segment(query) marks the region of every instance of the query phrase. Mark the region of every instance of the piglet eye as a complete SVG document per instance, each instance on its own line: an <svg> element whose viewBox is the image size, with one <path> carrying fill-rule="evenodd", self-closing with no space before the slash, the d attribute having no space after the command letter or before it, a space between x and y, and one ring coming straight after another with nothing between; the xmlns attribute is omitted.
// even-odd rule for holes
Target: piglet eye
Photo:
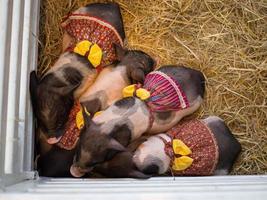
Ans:
<svg viewBox="0 0 267 200"><path fill-rule="evenodd" d="M92 167L102 162L98 161L92 161L88 163L87 162L86 167Z"/></svg>
<svg viewBox="0 0 267 200"><path fill-rule="evenodd" d="M105 160L110 160L115 156L118 151L114 150L109 150L106 155Z"/></svg>

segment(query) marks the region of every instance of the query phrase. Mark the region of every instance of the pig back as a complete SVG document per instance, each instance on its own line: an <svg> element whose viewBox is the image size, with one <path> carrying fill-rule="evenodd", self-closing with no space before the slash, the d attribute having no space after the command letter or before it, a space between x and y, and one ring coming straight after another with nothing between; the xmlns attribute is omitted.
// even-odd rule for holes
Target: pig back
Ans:
<svg viewBox="0 0 267 200"><path fill-rule="evenodd" d="M219 153L219 157L218 164L216 170L220 171L219 174L222 175L228 174L231 170L233 165L239 154L241 150L241 145L238 141L234 136L231 131L226 124L222 119L216 116L211 116L207 118L202 120L206 125L211 130L215 137L218 145Z"/></svg>

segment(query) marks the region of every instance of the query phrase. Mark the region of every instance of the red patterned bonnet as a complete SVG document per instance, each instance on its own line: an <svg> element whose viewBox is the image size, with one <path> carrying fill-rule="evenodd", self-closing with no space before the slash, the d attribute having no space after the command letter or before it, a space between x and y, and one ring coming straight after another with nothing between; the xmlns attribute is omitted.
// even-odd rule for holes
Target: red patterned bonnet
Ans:
<svg viewBox="0 0 267 200"><path fill-rule="evenodd" d="M101 19L91 16L88 14L76 14L72 13L65 17L61 25L64 30L74 39L73 43L67 49L72 51L77 43L81 41L87 40L94 44L96 44L102 49L103 55L101 62L99 67L103 67L112 64L116 59L116 54L114 49L113 44L117 44L118 45L123 46L123 41L121 37L117 31L112 25L105 21Z"/></svg>
<svg viewBox="0 0 267 200"><path fill-rule="evenodd" d="M192 165L185 169L186 170L178 171L172 170L175 175L196 175L194 176L212 175L216 168L218 161L219 155L218 146L213 134L209 128L201 121L196 119L181 122L166 133L172 138L171 142L167 142L164 138L160 137L165 144L165 151L167 155L171 158L172 162L170 162L172 168L173 160L178 156L174 154L172 144L174 139L178 139L182 141L185 145L189 147L192 153L188 156L193 159Z"/></svg>

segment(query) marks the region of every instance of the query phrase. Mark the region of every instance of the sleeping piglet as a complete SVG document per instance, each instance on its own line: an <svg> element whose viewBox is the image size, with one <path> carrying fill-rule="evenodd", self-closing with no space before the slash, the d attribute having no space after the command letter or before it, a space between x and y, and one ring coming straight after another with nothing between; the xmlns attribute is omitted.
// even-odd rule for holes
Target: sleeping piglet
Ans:
<svg viewBox="0 0 267 200"><path fill-rule="evenodd" d="M201 104L204 95L205 87L205 80L203 74L196 70L181 66L169 65L171 66L164 66L152 72L147 75L143 86L135 85L126 88L136 89L136 91L124 91L127 97L120 100L114 103L99 115L90 120L86 120L84 128L81 133L80 145L73 163L71 172L75 172L82 171L83 173L89 171L94 166L107 160L107 153L114 152L124 151L126 146L133 140L138 138L144 133L154 134L166 131L172 127L185 116L190 114L197 110ZM80 175L79 173L73 174L76 177ZM89 118L85 113L83 118Z"/></svg>
<svg viewBox="0 0 267 200"><path fill-rule="evenodd" d="M138 169L147 174L164 174L166 173L174 175L225 175L229 173L233 165L241 150L241 145L235 138L223 120L218 117L212 116L202 120L193 119L185 121L178 124L166 133L151 136L147 141L140 145L133 155L133 160Z"/></svg>
<svg viewBox="0 0 267 200"><path fill-rule="evenodd" d="M75 105L71 111L68 121L65 126L65 131L62 135L59 140L56 141L56 144L62 148L69 150L73 149L76 145L80 134L80 130L83 125L83 119L80 118L82 106L81 108L81 104L86 108L86 112L92 117L97 111L100 111L105 109L113 103L118 100L122 98L122 89L128 85L134 82L143 83L146 75L153 70L154 64L154 60L150 56L143 52L138 50L126 50L116 45L116 52L120 61L115 67L111 66L107 67L101 71L94 84L83 94L79 100L81 102L76 102ZM79 124L79 118L81 122Z"/></svg>
<svg viewBox="0 0 267 200"><path fill-rule="evenodd" d="M33 108L40 127L47 136L56 140L62 133L75 99L79 98L86 89L92 85L101 69L114 64L117 60L114 44L118 46L123 46L123 42L125 37L122 18L118 4L114 3L95 3L81 8L67 16L62 23L62 27L64 31L63 48L65 52L60 56L51 69L46 72L41 78L38 78L34 70L30 76L30 89Z"/></svg>
<svg viewBox="0 0 267 200"><path fill-rule="evenodd" d="M136 178L145 179L150 177L150 175L147 175L143 173L138 170L133 162L133 154L138 147L144 142L148 139L144 136L135 140L128 145L125 151L120 152L115 155L112 159L100 164L95 166L93 170L93 173L99 173L105 176L105 177L114 178ZM113 157L110 153L110 151L108 156Z"/></svg>
<svg viewBox="0 0 267 200"><path fill-rule="evenodd" d="M155 63L153 59L147 54L139 50L127 50L123 49L119 46L115 47L118 59L120 62L114 67L107 67L101 71L99 75L93 85L89 88L86 91L80 98L79 100L82 104L86 106L87 111L91 114L93 114L98 111L106 109L109 106L116 101L122 98L122 92L123 88L132 83L143 83L146 75L153 70Z"/></svg>

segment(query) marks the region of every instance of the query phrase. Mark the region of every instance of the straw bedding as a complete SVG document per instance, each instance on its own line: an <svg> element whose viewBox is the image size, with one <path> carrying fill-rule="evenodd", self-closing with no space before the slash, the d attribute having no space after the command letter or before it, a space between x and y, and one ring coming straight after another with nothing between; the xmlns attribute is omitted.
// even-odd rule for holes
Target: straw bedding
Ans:
<svg viewBox="0 0 267 200"><path fill-rule="evenodd" d="M242 153L234 167L233 174L267 174L267 168L267 61L267 0L202 0L119 0L123 16L127 38L127 46L131 49L140 49L156 57L160 64L183 64L201 70L205 75L207 81L205 101L200 110L191 117L204 117L210 115L217 115L224 119L234 134L242 144ZM92 2L104 2L102 1L76 0L44 0L41 7L39 57L38 70L40 74L44 73L60 55L62 40L62 33L59 25L63 16L79 7Z"/></svg>

